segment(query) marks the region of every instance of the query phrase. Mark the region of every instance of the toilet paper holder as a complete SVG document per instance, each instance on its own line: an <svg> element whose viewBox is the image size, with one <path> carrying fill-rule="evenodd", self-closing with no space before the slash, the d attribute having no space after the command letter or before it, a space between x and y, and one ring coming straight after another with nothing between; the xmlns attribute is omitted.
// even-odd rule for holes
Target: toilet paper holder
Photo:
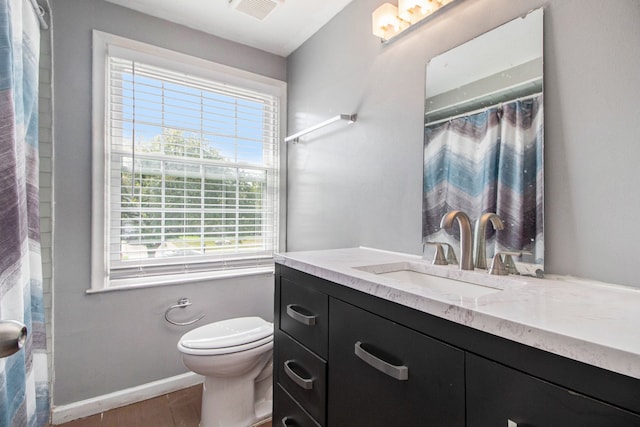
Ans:
<svg viewBox="0 0 640 427"><path fill-rule="evenodd" d="M178 322L173 320L169 318L169 312L175 309L180 308L184 308L188 306L193 305L189 299L189 298L184 297L179 299L178 303L169 307L165 312L165 320L170 323L174 325L181 326L188 326L194 324L206 316L203 314L196 318L189 321L183 322Z"/></svg>

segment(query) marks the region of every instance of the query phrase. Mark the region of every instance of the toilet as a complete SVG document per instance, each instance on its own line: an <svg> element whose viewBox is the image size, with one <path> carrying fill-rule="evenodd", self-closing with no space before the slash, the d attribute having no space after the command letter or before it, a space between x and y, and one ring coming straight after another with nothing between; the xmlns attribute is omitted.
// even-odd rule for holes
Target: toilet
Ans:
<svg viewBox="0 0 640 427"><path fill-rule="evenodd" d="M229 319L201 326L183 335L177 346L185 366L192 371L205 377L203 395L200 427L249 427L271 416L273 396L272 379L273 324L258 317L243 317Z"/></svg>

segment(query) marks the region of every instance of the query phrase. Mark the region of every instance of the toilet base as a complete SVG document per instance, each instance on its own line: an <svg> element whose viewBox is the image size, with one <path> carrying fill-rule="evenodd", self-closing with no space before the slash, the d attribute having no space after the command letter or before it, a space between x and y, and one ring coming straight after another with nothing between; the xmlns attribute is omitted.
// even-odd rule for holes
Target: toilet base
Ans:
<svg viewBox="0 0 640 427"><path fill-rule="evenodd" d="M256 391L254 409L255 414L258 421L257 422L263 421L271 417L272 414L273 400L272 375L268 375L266 378L259 382L256 382ZM273 367L269 367L270 372Z"/></svg>
<svg viewBox="0 0 640 427"><path fill-rule="evenodd" d="M243 379L228 377L215 377L211 376L205 377L202 400L202 407L200 427L244 427L251 426L267 419L271 416L273 399L271 385L272 375L269 371L266 375L260 374L261 380L256 382L255 379L261 371L272 370L271 353L263 355L255 366L256 374L244 376Z"/></svg>

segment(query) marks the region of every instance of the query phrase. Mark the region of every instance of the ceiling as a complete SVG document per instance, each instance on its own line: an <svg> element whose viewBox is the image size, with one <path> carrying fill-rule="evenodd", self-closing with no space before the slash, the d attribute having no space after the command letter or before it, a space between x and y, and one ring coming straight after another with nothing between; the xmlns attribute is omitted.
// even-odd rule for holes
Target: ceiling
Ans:
<svg viewBox="0 0 640 427"><path fill-rule="evenodd" d="M303 43L353 0L180 0L105 0L112 3L214 35L278 55L286 57ZM257 8L266 4L277 6L262 20L255 17ZM250 14L235 9L236 4L241 9L252 8Z"/></svg>

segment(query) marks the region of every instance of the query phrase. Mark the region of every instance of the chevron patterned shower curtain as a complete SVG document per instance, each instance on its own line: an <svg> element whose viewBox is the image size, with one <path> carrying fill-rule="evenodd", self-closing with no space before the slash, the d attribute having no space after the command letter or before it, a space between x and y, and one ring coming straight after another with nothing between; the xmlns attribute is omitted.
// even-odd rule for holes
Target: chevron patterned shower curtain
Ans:
<svg viewBox="0 0 640 427"><path fill-rule="evenodd" d="M496 212L505 222L505 229L497 234L491 229L486 237L489 256L499 250L525 250L534 254L525 258L526 262L541 263L543 256L543 111L542 94L531 98L512 101L481 112L430 125L425 128L423 208L423 236L425 240L453 243L459 242L459 232L456 227L449 231L440 230L440 220L445 213L452 210L464 210L473 222L485 212Z"/></svg>
<svg viewBox="0 0 640 427"><path fill-rule="evenodd" d="M21 321L28 327L28 339L24 347L16 353L0 360L0 427L38 427L48 424L49 404L40 246L38 192L38 69L40 34L39 22L29 0L0 0L0 319Z"/></svg>

